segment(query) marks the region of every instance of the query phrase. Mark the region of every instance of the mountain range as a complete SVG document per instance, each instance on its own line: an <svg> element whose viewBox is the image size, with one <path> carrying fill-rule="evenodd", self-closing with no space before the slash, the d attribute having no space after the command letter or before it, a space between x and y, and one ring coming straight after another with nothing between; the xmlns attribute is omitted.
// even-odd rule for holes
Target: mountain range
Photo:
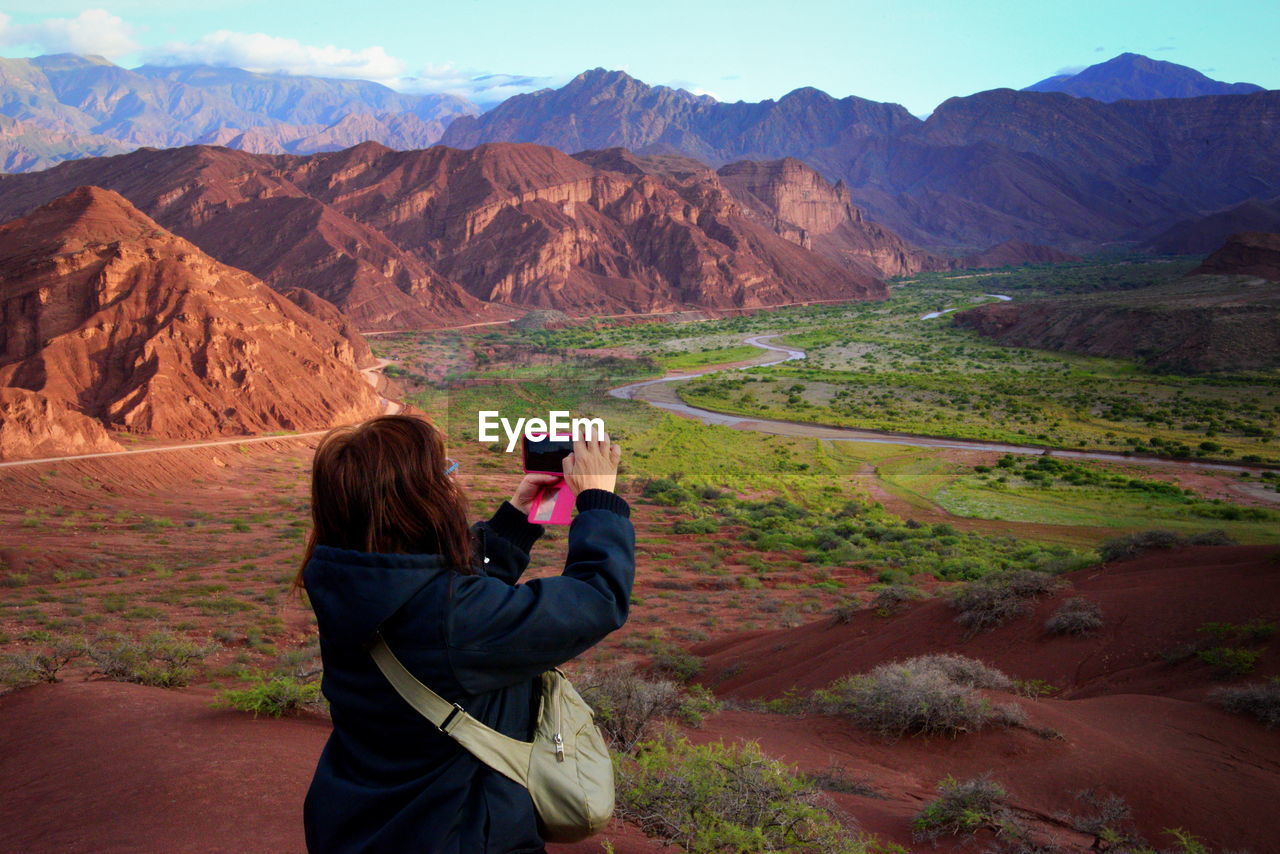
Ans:
<svg viewBox="0 0 1280 854"><path fill-rule="evenodd" d="M59 54L28 59L0 59L0 171L12 172L42 169L67 159L127 152L140 147L168 147L206 143L267 153L306 152L341 149L373 138L398 148L419 148L434 144L453 117L479 112L473 104L452 95L406 95L374 82L255 73L238 69L203 66L145 66L128 71L100 57Z"/></svg>
<svg viewBox="0 0 1280 854"><path fill-rule="evenodd" d="M924 121L895 105L801 88L775 101L724 103L679 89L648 85L619 71L589 70L562 87L516 96L484 113L457 97L403 95L374 83L262 74L206 66L119 68L99 58L64 55L0 62L0 163L8 172L39 169L66 158L111 154L140 146L160 147L204 143L269 154L335 151L369 139L397 149L419 149L436 142L465 149L489 142L530 142L572 153L624 148L637 155L680 155L717 168L738 161L801 160L844 191L869 218L915 245L956 256L1013 241L1074 251L1149 241L1181 222L1280 194L1280 143L1271 131L1280 115L1280 94L1245 84L1220 84L1188 68L1127 53L1072 75L1056 76L1022 91L1000 89L947 100Z"/></svg>
<svg viewBox="0 0 1280 854"><path fill-rule="evenodd" d="M824 254L778 224L778 217L747 209L717 173L697 163L687 171L651 171L626 163L627 153L567 155L551 147L516 144L401 151L366 142L344 151L303 156L258 155L211 146L140 150L124 155L66 162L49 170L0 177L0 221L22 215L80 186L93 185L117 192L155 221L223 262L251 272L279 291L302 287L335 304L362 328L413 328L510 318L527 307L567 309L575 314L651 312L676 309L759 307L789 302L884 297L883 271L875 261L899 257L893 272L914 271L931 262L897 237L863 218L838 191L802 164L798 172L813 188L826 189L830 225L842 225L840 235ZM781 206L778 212L815 231L822 231L805 211Z"/></svg>

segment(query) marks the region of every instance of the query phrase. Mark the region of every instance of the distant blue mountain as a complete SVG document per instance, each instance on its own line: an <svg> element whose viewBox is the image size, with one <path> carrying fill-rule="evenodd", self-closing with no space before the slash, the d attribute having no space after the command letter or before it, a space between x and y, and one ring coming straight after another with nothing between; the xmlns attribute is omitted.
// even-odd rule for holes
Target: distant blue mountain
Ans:
<svg viewBox="0 0 1280 854"><path fill-rule="evenodd" d="M1213 80L1195 69L1165 61L1154 60L1140 54L1124 53L1112 59L1089 67L1077 73L1051 77L1027 87L1021 91L1066 93L1076 97L1089 98L1108 103L1121 100L1145 100L1198 97L1208 95L1245 94L1264 90L1261 86L1249 83L1227 83Z"/></svg>

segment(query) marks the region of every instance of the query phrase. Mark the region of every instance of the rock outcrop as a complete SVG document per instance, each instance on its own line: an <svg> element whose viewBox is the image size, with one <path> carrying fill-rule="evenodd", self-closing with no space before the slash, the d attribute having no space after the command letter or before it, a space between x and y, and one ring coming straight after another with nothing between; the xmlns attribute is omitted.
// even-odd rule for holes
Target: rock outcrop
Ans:
<svg viewBox="0 0 1280 854"><path fill-rule="evenodd" d="M65 402L22 388L0 387L0 460L39 458L120 451L123 447L112 439L99 422L69 407Z"/></svg>
<svg viewBox="0 0 1280 854"><path fill-rule="evenodd" d="M1267 201L1252 199L1237 206L1200 217L1195 217L1179 222L1145 244L1144 249L1155 253L1169 255L1206 255L1218 249L1233 235L1240 232L1280 232L1280 197Z"/></svg>
<svg viewBox="0 0 1280 854"><path fill-rule="evenodd" d="M1188 373L1223 371L1268 370L1280 367L1280 324L1275 323L1280 307L1280 286L1244 276L1196 275L1171 284L1123 291L1090 293L1061 298L987 304L954 315L956 325L966 326L1007 345L1067 351L1090 355L1136 359L1153 368Z"/></svg>
<svg viewBox="0 0 1280 854"><path fill-rule="evenodd" d="M1193 273L1241 275L1255 276L1274 282L1280 282L1280 233L1252 232L1242 232L1231 236L1224 245L1210 255Z"/></svg>
<svg viewBox="0 0 1280 854"><path fill-rule="evenodd" d="M850 269L869 274L892 277L912 274L919 271L948 269L949 260L910 245L894 232L866 219L862 211L854 205L843 181L832 185L812 168L792 157L773 161L743 161L726 165L717 171L721 179L748 213L786 239L834 260Z"/></svg>
<svg viewBox="0 0 1280 854"><path fill-rule="evenodd" d="M368 417L380 411L378 398L357 368L353 347L336 331L275 292L248 273L217 262L184 239L173 236L114 192L82 186L27 216L0 226L0 385L36 392L121 431L180 439L283 430L319 429Z"/></svg>
<svg viewBox="0 0 1280 854"><path fill-rule="evenodd" d="M1055 264L1081 261L1079 257L1047 246L1031 244L1017 240L1009 240L981 252L963 256L955 260L953 269L976 269L1034 264Z"/></svg>
<svg viewBox="0 0 1280 854"><path fill-rule="evenodd" d="M363 369L378 365L378 360L372 353L367 341L351 319L338 310L336 306L312 292L301 288L291 288L282 294L309 314L336 331L347 344L357 367ZM334 357L342 361L345 355L345 348L340 344L335 343Z"/></svg>

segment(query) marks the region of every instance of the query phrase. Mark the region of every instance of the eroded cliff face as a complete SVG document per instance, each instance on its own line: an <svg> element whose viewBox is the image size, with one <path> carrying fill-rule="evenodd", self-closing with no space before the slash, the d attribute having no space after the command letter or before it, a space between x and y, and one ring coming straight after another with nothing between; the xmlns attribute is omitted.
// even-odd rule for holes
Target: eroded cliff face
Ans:
<svg viewBox="0 0 1280 854"><path fill-rule="evenodd" d="M908 275L924 270L945 270L954 266L951 260L915 247L884 226L866 219L862 210L855 206L843 182L830 183L812 168L793 157L769 161L744 161L724 166L717 172L722 181L750 214L784 238L823 255L852 270L884 277Z"/></svg>
<svg viewBox="0 0 1280 854"><path fill-rule="evenodd" d="M1280 283L1280 233L1256 232L1242 232L1233 235L1197 268L1193 273L1249 275Z"/></svg>
<svg viewBox="0 0 1280 854"><path fill-rule="evenodd" d="M168 233L114 192L84 186L26 216L0 228L0 385L31 390L122 431L180 439L281 430L318 429L366 418L380 410L377 396L356 368L356 353L347 339L247 273L219 263L187 241Z"/></svg>
<svg viewBox="0 0 1280 854"><path fill-rule="evenodd" d="M26 389L0 386L0 460L25 459L121 451L123 447L113 440L99 422L69 407L66 403Z"/></svg>

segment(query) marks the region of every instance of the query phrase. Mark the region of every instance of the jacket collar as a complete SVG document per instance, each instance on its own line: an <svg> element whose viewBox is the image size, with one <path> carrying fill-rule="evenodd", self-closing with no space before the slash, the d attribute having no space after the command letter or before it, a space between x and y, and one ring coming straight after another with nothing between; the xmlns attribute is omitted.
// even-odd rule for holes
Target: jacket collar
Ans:
<svg viewBox="0 0 1280 854"><path fill-rule="evenodd" d="M318 545L304 571L305 586L321 632L327 637L342 643L362 644L368 641L381 624L389 618L441 571L449 571L441 556L368 553Z"/></svg>

